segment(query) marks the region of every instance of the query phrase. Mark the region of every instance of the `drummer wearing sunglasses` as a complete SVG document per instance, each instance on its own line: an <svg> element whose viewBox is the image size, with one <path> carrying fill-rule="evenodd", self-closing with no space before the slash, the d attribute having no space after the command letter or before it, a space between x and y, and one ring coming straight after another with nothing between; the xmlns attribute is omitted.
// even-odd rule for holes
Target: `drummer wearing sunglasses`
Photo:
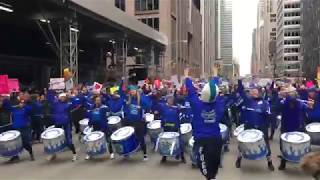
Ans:
<svg viewBox="0 0 320 180"><path fill-rule="evenodd" d="M24 98L20 98L17 106L12 106L9 100L10 99L4 99L3 104L3 108L11 112L12 114L12 127L13 129L18 131L21 133L23 148L27 150L29 152L31 161L34 161L34 157L31 142L31 136L30 121L30 117L32 113L32 106L26 104L24 100ZM9 161L11 162L19 160L19 156L13 156Z"/></svg>

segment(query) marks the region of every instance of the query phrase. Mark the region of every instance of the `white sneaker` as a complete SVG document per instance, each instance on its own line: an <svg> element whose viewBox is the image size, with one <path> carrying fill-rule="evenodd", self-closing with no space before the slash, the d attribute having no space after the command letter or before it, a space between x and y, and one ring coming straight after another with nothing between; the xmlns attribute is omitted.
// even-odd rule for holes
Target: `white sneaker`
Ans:
<svg viewBox="0 0 320 180"><path fill-rule="evenodd" d="M114 159L115 157L114 153L111 153L110 155L110 159Z"/></svg>
<svg viewBox="0 0 320 180"><path fill-rule="evenodd" d="M146 155L144 155L143 161L148 161L148 156Z"/></svg>
<svg viewBox="0 0 320 180"><path fill-rule="evenodd" d="M47 158L48 161L54 161L52 160L56 159L56 155L55 154L53 155L49 155Z"/></svg>
<svg viewBox="0 0 320 180"><path fill-rule="evenodd" d="M88 155L86 155L85 160L90 160L91 157Z"/></svg>
<svg viewBox="0 0 320 180"><path fill-rule="evenodd" d="M77 156L78 155L74 154L72 160L73 162L77 160Z"/></svg>

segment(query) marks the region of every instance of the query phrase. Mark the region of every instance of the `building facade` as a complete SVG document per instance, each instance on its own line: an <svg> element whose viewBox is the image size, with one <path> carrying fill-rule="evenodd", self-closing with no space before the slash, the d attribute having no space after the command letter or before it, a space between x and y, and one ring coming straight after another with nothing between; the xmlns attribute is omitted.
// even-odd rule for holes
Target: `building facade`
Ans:
<svg viewBox="0 0 320 180"><path fill-rule="evenodd" d="M256 46L257 48L256 43L256 28L255 28L252 33L252 47L251 62L251 74L258 74L259 71L258 68L257 55Z"/></svg>
<svg viewBox="0 0 320 180"><path fill-rule="evenodd" d="M271 77L274 75L273 71L274 67L273 58L275 55L276 30L276 20L277 0L260 0L258 4L257 11L257 25L254 34L255 34L254 39L255 41L253 51L253 57L252 61L254 67L252 67L252 73L257 76L264 77Z"/></svg>
<svg viewBox="0 0 320 180"><path fill-rule="evenodd" d="M232 78L234 75L233 49L232 38L233 40L232 34L233 30L232 23L232 0L217 0L216 3L216 22L217 20L216 27L216 35L217 39L216 52L216 61L220 63L221 71L219 74L225 77Z"/></svg>
<svg viewBox="0 0 320 180"><path fill-rule="evenodd" d="M276 52L275 58L276 64L275 62L276 68L276 74L280 77L284 76L290 78L299 77L303 75L302 70L302 66L303 58L301 48L301 4L300 0L279 0L277 6L277 29Z"/></svg>
<svg viewBox="0 0 320 180"><path fill-rule="evenodd" d="M302 25L302 44L303 50L302 52L304 59L302 67L302 70L305 76L309 78L313 79L316 77L317 67L319 66L320 62L320 7L320 1L318 0L303 0L301 1L302 13L302 20L303 18Z"/></svg>
<svg viewBox="0 0 320 180"><path fill-rule="evenodd" d="M190 68L190 74L196 77L200 77L201 71L201 45L202 34L201 27L202 21L200 11L200 0L115 0L115 5L126 12L128 14L134 16L143 23L166 35L168 39L168 44L160 59L161 59L158 66L161 70L161 75L168 78L172 75L177 74L179 77L183 75L185 68Z"/></svg>
<svg viewBox="0 0 320 180"><path fill-rule="evenodd" d="M213 75L214 75L215 68L214 70L214 64L216 57L215 49L216 41L216 35L215 31L216 25L216 10L215 12L216 4L216 0L201 0L201 4L202 26L202 69L201 76L205 78L209 77Z"/></svg>

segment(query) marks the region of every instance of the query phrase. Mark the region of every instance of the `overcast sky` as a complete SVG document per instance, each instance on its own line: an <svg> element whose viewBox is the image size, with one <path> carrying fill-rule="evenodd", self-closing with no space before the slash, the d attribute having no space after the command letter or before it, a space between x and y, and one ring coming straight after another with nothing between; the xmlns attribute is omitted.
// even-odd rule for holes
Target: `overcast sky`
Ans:
<svg viewBox="0 0 320 180"><path fill-rule="evenodd" d="M251 57L252 47L252 33L254 28L256 27L257 9L258 0L233 0L233 53L235 58L239 61L240 65L240 75L250 74Z"/></svg>

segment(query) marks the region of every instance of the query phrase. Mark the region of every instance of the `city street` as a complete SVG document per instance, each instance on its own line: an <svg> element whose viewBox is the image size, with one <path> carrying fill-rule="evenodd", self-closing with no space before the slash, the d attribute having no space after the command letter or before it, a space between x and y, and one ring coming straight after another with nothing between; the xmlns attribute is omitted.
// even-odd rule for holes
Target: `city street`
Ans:
<svg viewBox="0 0 320 180"><path fill-rule="evenodd" d="M156 153L152 152L148 162L143 162L141 153L138 153L127 161L117 156L115 160L106 159L99 159L88 161L84 160L84 154L80 152L80 159L76 162L71 162L71 152L67 151L60 154L54 162L48 162L45 158L41 143L33 146L35 149L36 161L30 162L27 153L23 154L21 162L14 164L7 164L4 159L1 159L0 168L1 179L24 179L22 180L30 179L34 180L39 179L97 179L148 180L154 179L157 180L199 180L204 179L198 170L191 168L189 157L186 165L174 161L169 161L165 164L160 164L161 157ZM312 179L301 172L296 164L289 164L287 170L283 172L277 170L270 172L267 168L265 161L249 161L243 160L242 169L235 169L234 164L237 155L235 142L232 142L231 151L224 156L224 167L220 171L217 179L230 180L280 180L290 179L291 180L308 180ZM279 152L278 147L278 140L274 140L272 144L274 165L277 167L279 162L277 156ZM77 143L77 151L81 147Z"/></svg>

